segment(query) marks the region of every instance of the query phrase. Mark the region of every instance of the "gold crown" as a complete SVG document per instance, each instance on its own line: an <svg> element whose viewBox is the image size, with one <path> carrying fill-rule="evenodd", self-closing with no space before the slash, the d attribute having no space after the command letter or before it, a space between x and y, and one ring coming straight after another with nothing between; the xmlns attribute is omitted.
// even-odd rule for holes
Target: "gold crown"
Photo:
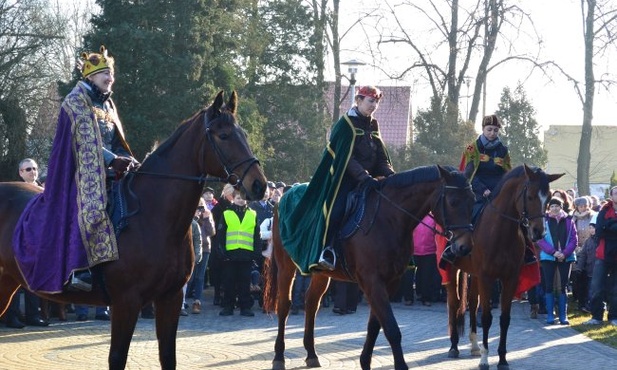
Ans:
<svg viewBox="0 0 617 370"><path fill-rule="evenodd" d="M102 45L100 48L100 53L89 53L83 52L81 55L83 65L82 68L82 75L84 78L104 70L114 70L114 60L112 56L108 56L106 48Z"/></svg>

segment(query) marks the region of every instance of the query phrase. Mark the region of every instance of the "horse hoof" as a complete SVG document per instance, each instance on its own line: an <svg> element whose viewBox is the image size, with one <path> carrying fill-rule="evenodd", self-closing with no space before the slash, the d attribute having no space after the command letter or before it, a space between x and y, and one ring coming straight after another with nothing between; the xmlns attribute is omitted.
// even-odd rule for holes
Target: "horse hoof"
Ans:
<svg viewBox="0 0 617 370"><path fill-rule="evenodd" d="M500 370L509 370L510 368L509 369L509 364L503 364L499 365L498 363L497 369Z"/></svg>
<svg viewBox="0 0 617 370"><path fill-rule="evenodd" d="M320 363L318 359L319 358L307 358L306 361L306 366L309 368L314 368L321 367Z"/></svg>
<svg viewBox="0 0 617 370"><path fill-rule="evenodd" d="M460 354L459 350L455 349L450 349L448 352L448 358L459 358L459 354Z"/></svg>
<svg viewBox="0 0 617 370"><path fill-rule="evenodd" d="M480 364L479 367L480 370L489 370L489 365L487 364Z"/></svg>
<svg viewBox="0 0 617 370"><path fill-rule="evenodd" d="M272 370L285 370L285 363L284 361L280 361L276 360L272 362Z"/></svg>

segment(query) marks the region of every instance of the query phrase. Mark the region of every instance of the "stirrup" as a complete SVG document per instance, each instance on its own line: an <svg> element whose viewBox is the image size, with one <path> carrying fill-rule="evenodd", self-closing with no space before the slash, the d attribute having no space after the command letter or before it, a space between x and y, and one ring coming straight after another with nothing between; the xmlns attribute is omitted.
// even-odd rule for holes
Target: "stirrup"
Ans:
<svg viewBox="0 0 617 370"><path fill-rule="evenodd" d="M72 291L83 291L88 292L92 290L92 278L91 274L89 270L84 270L86 271L73 272L70 277L67 286L67 290Z"/></svg>
<svg viewBox="0 0 617 370"><path fill-rule="evenodd" d="M445 269L448 264L453 264L456 258L456 254L452 251L452 248L450 244L448 244L442 253L439 263L439 267L443 269Z"/></svg>
<svg viewBox="0 0 617 370"><path fill-rule="evenodd" d="M326 246L322 251L319 259L318 264L321 269L332 271L335 269L336 263L336 254L334 250L333 250L331 246Z"/></svg>

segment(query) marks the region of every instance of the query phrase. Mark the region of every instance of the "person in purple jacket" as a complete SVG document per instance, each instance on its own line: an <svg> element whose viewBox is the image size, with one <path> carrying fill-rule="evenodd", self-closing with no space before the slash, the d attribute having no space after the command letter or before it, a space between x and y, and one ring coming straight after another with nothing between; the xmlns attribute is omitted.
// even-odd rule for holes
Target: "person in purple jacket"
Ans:
<svg viewBox="0 0 617 370"><path fill-rule="evenodd" d="M545 220L545 224L546 234L544 238L538 241L538 245L541 249L540 258L542 271L544 276L544 283L547 314L546 324L555 324L554 311L555 298L553 292L555 271L558 270L560 278L560 291L558 299L558 311L559 321L561 325L569 325L567 318L567 304L566 287L568 282L571 269L571 264L577 260L574 251L577 245L577 235L576 228L571 216L567 215L563 208L563 202L560 198L553 197L549 202L549 208Z"/></svg>

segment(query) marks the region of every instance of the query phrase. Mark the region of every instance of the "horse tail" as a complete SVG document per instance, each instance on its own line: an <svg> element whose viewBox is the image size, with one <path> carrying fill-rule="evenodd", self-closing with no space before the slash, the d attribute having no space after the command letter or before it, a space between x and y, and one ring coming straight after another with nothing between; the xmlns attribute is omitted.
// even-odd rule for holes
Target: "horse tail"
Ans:
<svg viewBox="0 0 617 370"><path fill-rule="evenodd" d="M460 303L456 313L456 329L458 332L459 336L463 336L465 332L465 316L467 308L467 304L468 286L468 274L462 270L458 270L458 278L456 283L459 297L460 297L459 301Z"/></svg>
<svg viewBox="0 0 617 370"><path fill-rule="evenodd" d="M276 206L273 212L272 231L272 239L271 243L273 244L272 249L271 257L265 261L264 268L264 284L263 309L267 312L276 312L277 306L278 276L278 268L276 259L277 249L277 244L274 239L278 236L278 210Z"/></svg>
<svg viewBox="0 0 617 370"><path fill-rule="evenodd" d="M265 281L264 286L263 307L266 312L276 312L277 295L278 283L277 285L278 275L278 268L276 263L277 262L273 260L275 255L272 255L271 259L266 259L264 266L264 279Z"/></svg>

